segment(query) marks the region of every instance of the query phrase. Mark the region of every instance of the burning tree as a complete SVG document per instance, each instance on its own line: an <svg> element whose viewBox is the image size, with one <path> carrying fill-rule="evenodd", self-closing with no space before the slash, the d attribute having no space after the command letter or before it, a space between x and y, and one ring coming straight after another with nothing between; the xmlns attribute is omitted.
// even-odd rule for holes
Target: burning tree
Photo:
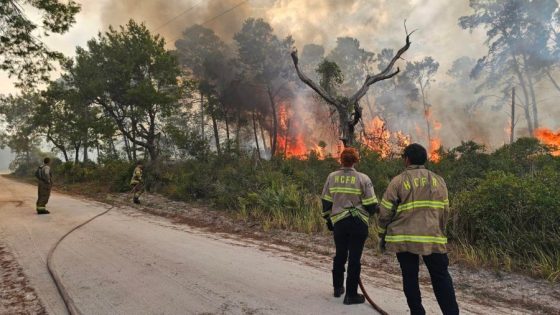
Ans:
<svg viewBox="0 0 560 315"><path fill-rule="evenodd" d="M355 139L355 127L359 122L362 116L362 109L359 105L360 99L365 96L370 86L375 83L384 80L392 78L400 72L399 68L392 72L394 65L408 49L410 46L410 35L413 33L408 33L405 26L406 36L406 40L405 44L394 56L384 70L377 74L373 75L367 75L365 81L359 90L349 97L343 96L338 96L330 89L326 89L322 86L316 83L308 77L300 70L297 50L293 50L291 54L292 58L298 77L307 85L311 88L325 101L334 108L338 115L339 121L339 128L342 134L341 139L345 146L353 146Z"/></svg>

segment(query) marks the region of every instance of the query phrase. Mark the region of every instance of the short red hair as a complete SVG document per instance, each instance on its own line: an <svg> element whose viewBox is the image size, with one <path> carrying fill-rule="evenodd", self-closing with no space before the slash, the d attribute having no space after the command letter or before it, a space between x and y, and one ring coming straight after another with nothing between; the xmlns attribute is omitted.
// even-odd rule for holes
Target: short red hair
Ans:
<svg viewBox="0 0 560 315"><path fill-rule="evenodd" d="M359 161L359 156L358 151L354 148L350 147L346 147L342 152L340 156L341 164L345 167L351 167L356 163Z"/></svg>

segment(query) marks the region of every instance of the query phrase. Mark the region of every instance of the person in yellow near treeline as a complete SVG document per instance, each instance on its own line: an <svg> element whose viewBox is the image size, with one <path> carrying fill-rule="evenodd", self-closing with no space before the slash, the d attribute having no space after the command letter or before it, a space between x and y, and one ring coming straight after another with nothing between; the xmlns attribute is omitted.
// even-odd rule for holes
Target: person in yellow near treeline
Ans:
<svg viewBox="0 0 560 315"><path fill-rule="evenodd" d="M418 276L419 270L419 256L421 256L429 272L434 292L443 315L453 315L460 314L451 277L448 270L447 241L445 234L445 228L450 213L449 208L448 191L444 181L441 177L426 169L424 165L427 161L427 150L419 144L411 144L404 149L403 158L406 166L406 170L391 180L380 204L379 223L381 249L395 252L401 268L403 281L403 289L412 315L424 315L425 311L422 305Z"/></svg>
<svg viewBox="0 0 560 315"><path fill-rule="evenodd" d="M51 159L47 157L43 161L43 165L37 168L35 172L35 176L38 182L38 198L36 204L36 210L39 215L47 214L51 213L45 208L49 200L53 183L52 178L52 174L50 166Z"/></svg>
<svg viewBox="0 0 560 315"><path fill-rule="evenodd" d="M142 194L144 192L143 169L143 163L142 161L138 161L135 168L131 179L130 184L132 188L131 192L133 195L133 202L137 204L140 204L139 198Z"/></svg>
<svg viewBox="0 0 560 315"><path fill-rule="evenodd" d="M340 158L342 167L329 175L322 192L323 217L327 220L327 227L333 232L336 249L336 253L333 262L332 276L335 297L339 297L345 292L344 283L345 263L348 259L348 272L346 282L346 293L343 303L348 305L364 303L365 299L363 295L357 293L358 284L361 268L361 258L364 245L368 234L369 216L377 211L378 203L371 180L368 176L357 171L353 167L359 160L358 152L353 148L345 148L342 152Z"/></svg>

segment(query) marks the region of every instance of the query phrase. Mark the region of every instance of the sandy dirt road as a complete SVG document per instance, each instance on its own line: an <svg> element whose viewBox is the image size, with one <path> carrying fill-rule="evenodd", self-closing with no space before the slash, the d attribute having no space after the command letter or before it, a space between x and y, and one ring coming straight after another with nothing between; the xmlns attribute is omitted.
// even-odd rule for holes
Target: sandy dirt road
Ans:
<svg viewBox="0 0 560 315"><path fill-rule="evenodd" d="M223 235L210 233L184 225L173 224L169 220L124 208L116 208L71 235L61 243L54 256L54 266L82 314L376 314L369 305L347 306L331 295L330 264L324 261L305 261L278 248ZM34 211L36 187L19 183L0 176L0 236L16 257L42 301L49 314L66 314L63 303L46 271L46 257L49 249L64 234L74 226L107 209L109 205L54 193L49 204L51 215L38 217ZM400 290L369 285L368 290L377 302L391 314L408 314L406 303ZM463 305L463 314L483 313L508 314L509 310L499 309L487 310L483 305ZM428 314L439 314L432 292L424 290L424 299ZM365 284L375 282L365 277Z"/></svg>

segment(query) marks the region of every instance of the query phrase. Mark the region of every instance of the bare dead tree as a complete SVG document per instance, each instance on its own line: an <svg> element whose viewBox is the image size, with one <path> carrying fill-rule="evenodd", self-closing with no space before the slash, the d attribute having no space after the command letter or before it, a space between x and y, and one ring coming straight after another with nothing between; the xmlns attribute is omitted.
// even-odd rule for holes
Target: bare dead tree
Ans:
<svg viewBox="0 0 560 315"><path fill-rule="evenodd" d="M405 44L396 54L384 70L377 74L373 75L368 74L361 88L350 97L336 97L332 95L304 74L300 69L298 65L299 60L297 50L292 51L291 55L298 77L307 85L317 93L322 99L335 108L339 118L339 127L342 134L341 139L345 147L354 145L355 135L354 130L361 118L362 114L362 109L358 104L361 98L365 96L370 86L380 81L392 78L400 72L399 68L393 71L394 65L408 49L410 46L410 35L414 32L408 33L405 26L406 40Z"/></svg>

